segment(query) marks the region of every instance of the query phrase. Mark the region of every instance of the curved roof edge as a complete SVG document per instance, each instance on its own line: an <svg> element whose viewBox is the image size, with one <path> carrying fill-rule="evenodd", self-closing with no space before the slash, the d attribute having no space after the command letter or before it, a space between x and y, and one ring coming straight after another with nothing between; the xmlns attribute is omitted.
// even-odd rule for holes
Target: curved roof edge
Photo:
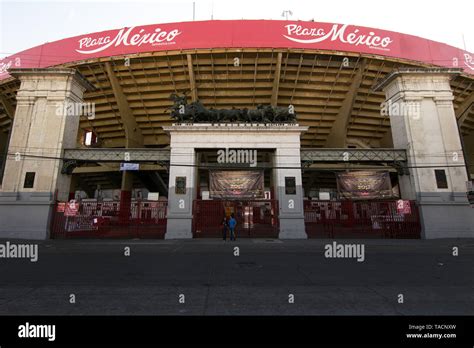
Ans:
<svg viewBox="0 0 474 348"><path fill-rule="evenodd" d="M264 48L287 49L312 49L376 55L423 63L441 67L460 68L465 74L474 75L474 54L446 44L406 34L354 25L330 23L295 21L261 20L213 20L204 21L155 24L110 30L82 35L48 43L28 49L0 60L0 81L9 77L8 70L12 68L43 68L82 61L96 58L137 54L158 51L223 48Z"/></svg>

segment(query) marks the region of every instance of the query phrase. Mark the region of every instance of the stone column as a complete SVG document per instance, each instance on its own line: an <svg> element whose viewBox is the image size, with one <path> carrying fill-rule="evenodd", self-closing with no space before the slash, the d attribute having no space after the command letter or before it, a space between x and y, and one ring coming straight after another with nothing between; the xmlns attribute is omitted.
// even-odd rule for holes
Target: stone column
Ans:
<svg viewBox="0 0 474 348"><path fill-rule="evenodd" d="M447 69L405 69L395 71L379 84L379 88L383 88L386 94L386 106L390 116L394 147L407 150L410 175L402 176L400 182L402 199L416 199L419 203L423 228L423 238L435 238L474 237L474 213L467 202L466 187L467 178L461 143L453 106L453 95L450 85L450 78L459 72ZM447 186L437 184L435 170L444 171Z"/></svg>
<svg viewBox="0 0 474 348"><path fill-rule="evenodd" d="M68 199L70 200L75 199L75 193L79 186L79 179L77 175L71 175L71 179L69 192Z"/></svg>
<svg viewBox="0 0 474 348"><path fill-rule="evenodd" d="M167 229L165 235L165 239L185 239L192 238L193 201L196 197L196 179L197 171L195 167L196 161L196 157L194 147L188 147L186 144L186 138L182 138L182 136L174 133L171 137L170 166L168 200ZM183 183L183 179L185 182L185 187L176 187L176 184Z"/></svg>
<svg viewBox="0 0 474 348"><path fill-rule="evenodd" d="M286 143L284 147L279 147L275 149L274 167L273 171L275 187L275 195L278 200L279 212L279 220L280 228L279 239L306 239L307 235L305 229L303 203L303 195L300 150L300 134L295 132L293 141ZM293 188L286 186L294 181L296 186L293 192Z"/></svg>
<svg viewBox="0 0 474 348"><path fill-rule="evenodd" d="M5 218L0 226L0 237L39 239L48 238L49 222L54 196L63 201L68 200L71 176L61 174L63 148L75 148L80 115L73 114L71 106L78 105L83 102L83 91L94 88L73 69L11 69L11 75L20 79L21 85L17 94L17 103L9 147L9 153L17 153L17 156L11 156L7 159L0 198L0 215Z"/></svg>
<svg viewBox="0 0 474 348"><path fill-rule="evenodd" d="M133 180L134 176L132 171L123 171L122 176L121 190L120 199L119 222L122 224L127 224L130 220L131 206L132 200Z"/></svg>

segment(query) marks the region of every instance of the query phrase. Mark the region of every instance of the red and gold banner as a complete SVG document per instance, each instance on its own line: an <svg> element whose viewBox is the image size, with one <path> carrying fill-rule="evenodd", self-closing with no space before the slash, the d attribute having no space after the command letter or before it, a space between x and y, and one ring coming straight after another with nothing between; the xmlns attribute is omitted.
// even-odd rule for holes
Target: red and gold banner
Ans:
<svg viewBox="0 0 474 348"><path fill-rule="evenodd" d="M238 170L232 171L220 170L222 171L215 170L210 172L209 183L210 181L210 198L217 199L249 199L264 198L264 171L252 171Z"/></svg>
<svg viewBox="0 0 474 348"><path fill-rule="evenodd" d="M354 171L356 172L342 173L336 173L338 192L340 198L351 199L377 199L392 198L392 189L389 172L359 171Z"/></svg>

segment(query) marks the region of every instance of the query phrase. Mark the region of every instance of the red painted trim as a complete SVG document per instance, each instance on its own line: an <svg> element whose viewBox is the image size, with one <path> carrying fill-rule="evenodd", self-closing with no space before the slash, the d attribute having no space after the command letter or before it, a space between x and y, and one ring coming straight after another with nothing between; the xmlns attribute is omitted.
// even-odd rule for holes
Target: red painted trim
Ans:
<svg viewBox="0 0 474 348"><path fill-rule="evenodd" d="M44 44L18 53L0 60L0 80L9 77L7 70L11 68L41 68L103 57L130 55L147 52L195 49L230 48L254 48L307 49L335 51L377 55L430 64L441 67L462 68L466 74L474 74L474 54L446 44L410 35L359 26L312 22L291 21L237 20L219 21L210 21L158 24L118 29L82 35Z"/></svg>

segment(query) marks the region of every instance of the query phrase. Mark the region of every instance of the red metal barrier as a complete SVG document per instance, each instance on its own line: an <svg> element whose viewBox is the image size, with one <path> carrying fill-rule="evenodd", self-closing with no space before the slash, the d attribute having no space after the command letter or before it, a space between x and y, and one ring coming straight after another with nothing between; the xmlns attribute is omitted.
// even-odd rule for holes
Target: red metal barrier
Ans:
<svg viewBox="0 0 474 348"><path fill-rule="evenodd" d="M410 207L410 213L399 213L397 210L397 201L315 201L304 200L304 208L306 232L309 238L401 238L420 239L421 227L418 207L415 201L409 201Z"/></svg>
<svg viewBox="0 0 474 348"><path fill-rule="evenodd" d="M76 216L65 216L65 212L59 209L64 202L57 202L56 204L51 226L51 238L57 239L62 238L157 238L163 238L166 231L166 221L167 201L142 201L130 202L130 211L128 220L121 216L120 201L105 201L103 202L84 202L80 203L78 212Z"/></svg>
<svg viewBox="0 0 474 348"><path fill-rule="evenodd" d="M304 201L305 226L309 238L420 238L421 227L418 208L414 201L410 201L410 214L400 214L397 210L397 201ZM167 201L154 202L150 201L131 202L129 222L125 223L120 218L120 201L105 201L103 202L81 202L76 216L65 216L64 211L57 211L63 201L56 204L51 226L51 238L163 238L166 231L166 219ZM207 200L195 200L193 206L193 237L222 237L221 223L224 216L233 213L237 221L236 233L238 238L249 237L277 238L279 230L278 211L278 202L274 200L241 200L237 201Z"/></svg>
<svg viewBox="0 0 474 348"><path fill-rule="evenodd" d="M222 238L222 223L224 216L229 215L233 213L237 221L235 233L237 238L277 238L279 230L278 217L278 202L274 200L195 200L193 204L193 235L195 238L206 237Z"/></svg>

